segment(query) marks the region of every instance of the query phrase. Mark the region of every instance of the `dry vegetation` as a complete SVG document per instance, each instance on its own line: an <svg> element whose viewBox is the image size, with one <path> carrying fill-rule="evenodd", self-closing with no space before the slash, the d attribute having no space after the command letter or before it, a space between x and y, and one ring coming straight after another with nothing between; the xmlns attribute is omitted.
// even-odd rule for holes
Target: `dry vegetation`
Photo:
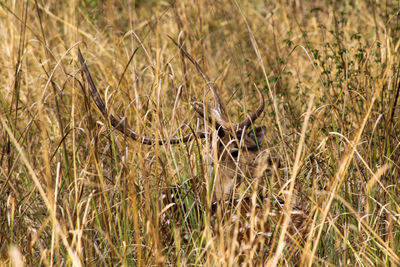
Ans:
<svg viewBox="0 0 400 267"><path fill-rule="evenodd" d="M211 1L205 0L181 1L61 1L0 1L0 80L0 263L36 265L207 265L258 264L265 263L291 266L302 261L301 265L391 266L400 263L400 214L398 181L400 172L399 53L399 1ZM298 251L287 250L280 240L280 225L268 242L272 253L238 253L229 245L236 244L231 236L214 236L210 230L210 215L206 208L198 219L192 214L173 222L172 230L163 228L158 219L162 212L170 213L172 208L165 209L159 198L162 189L178 183L187 194L181 205L189 205L199 199L207 202L212 175L209 171L210 159L205 149L207 140L172 146L145 146L132 141L110 128L90 99L77 57L77 46L81 48L101 93L110 109L127 117L130 125L141 133L159 138L175 134L179 126L182 133L202 125L189 103L192 96L202 100L206 86L170 39L168 35L184 44L216 83L233 119L240 120L258 104L254 84L263 90L267 103L263 116L257 123L267 125L267 146L272 154L280 157L282 165L278 176L266 177L261 189L270 195L285 199L289 196L309 212L307 240L298 240ZM241 195L259 191L247 181L237 192Z"/></svg>

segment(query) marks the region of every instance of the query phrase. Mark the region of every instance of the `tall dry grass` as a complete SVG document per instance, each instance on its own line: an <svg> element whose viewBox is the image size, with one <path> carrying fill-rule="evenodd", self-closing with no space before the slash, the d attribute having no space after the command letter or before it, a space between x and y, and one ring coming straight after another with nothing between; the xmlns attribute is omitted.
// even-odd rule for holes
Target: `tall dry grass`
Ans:
<svg viewBox="0 0 400 267"><path fill-rule="evenodd" d="M0 257L2 265L133 265L219 265L246 264L348 266L390 266L400 264L399 205L399 81L399 2L395 1L236 1L33 1L0 1L0 120ZM189 207L195 200L209 201L211 176L207 140L172 146L145 146L129 140L109 127L91 101L77 59L77 46L82 49L95 80L110 109L124 115L131 126L142 134L160 138L195 129L200 124L189 103L192 96L203 100L206 87L196 72L169 39L168 35L186 45L217 85L233 120L240 120L257 105L254 84L263 89L267 102L264 115L257 123L268 126L266 142L271 154L279 156L283 164L278 177L265 177L262 190L268 194L300 204L309 214L307 239L299 242L296 255L286 247L284 225L276 227L275 234L268 242L271 252L262 255L237 253L231 236L218 237L211 233L209 212L204 211L199 218L190 212L185 219L174 221L172 229L164 229L159 222L160 213L172 213L159 200L163 188L179 183L187 195L180 205ZM238 194L249 191L251 181L243 184Z"/></svg>

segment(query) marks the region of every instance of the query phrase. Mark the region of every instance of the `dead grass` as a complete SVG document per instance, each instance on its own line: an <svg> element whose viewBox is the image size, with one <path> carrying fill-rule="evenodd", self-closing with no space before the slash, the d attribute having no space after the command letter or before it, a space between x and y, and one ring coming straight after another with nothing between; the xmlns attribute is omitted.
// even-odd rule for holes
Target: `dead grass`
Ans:
<svg viewBox="0 0 400 267"><path fill-rule="evenodd" d="M0 1L0 80L0 259L2 265L149 265L204 265L208 266L242 264L357 266L388 266L400 264L399 205L400 136L398 102L399 90L399 4L394 1L344 1L315 3L311 1L178 1L172 2L142 1L122 3L117 1L27 1ZM267 125L267 142L270 153L280 157L283 164L278 177L266 177L263 190L272 195L301 204L309 213L307 240L298 243L297 256L288 250L285 241L285 220L269 242L271 253L263 255L235 253L235 239L229 236L217 237L211 233L209 212L187 214L186 220L173 221L173 229L164 229L159 222L160 213L171 213L160 202L161 189L179 183L187 196L180 205L188 207L195 201L209 199L212 176L209 168L211 160L206 150L208 140L172 146L145 146L127 139L110 128L90 100L77 57L77 45L82 49L95 80L110 109L126 116L131 127L145 135L161 138L175 134L178 127L185 133L202 125L189 105L192 96L203 100L205 86L193 67L182 56L178 48L169 40L168 35L186 45L217 85L233 120L241 119L258 104L254 84L263 90L267 103L263 116L257 123ZM249 191L250 181L238 189L238 194Z"/></svg>

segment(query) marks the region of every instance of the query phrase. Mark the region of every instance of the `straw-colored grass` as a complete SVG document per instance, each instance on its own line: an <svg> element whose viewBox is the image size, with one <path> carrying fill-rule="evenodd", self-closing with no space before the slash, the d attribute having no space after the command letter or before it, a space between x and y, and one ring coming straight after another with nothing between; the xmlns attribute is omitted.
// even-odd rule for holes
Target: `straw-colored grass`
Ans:
<svg viewBox="0 0 400 267"><path fill-rule="evenodd" d="M242 264L246 265L357 266L392 266L400 264L400 199L399 180L400 176L399 75L400 5L398 1L194 1L65 1L0 1L0 130L0 265L90 266L199 265L212 266ZM180 145L146 146L130 140L111 128L91 100L77 57L77 46L81 49L98 87L110 110L124 115L132 128L144 135L160 138L188 132L204 125L190 106L191 97L210 100L210 93L193 66L186 60L168 36L184 44L216 83L232 120L241 120L257 106L255 85L262 89L266 100L265 110L257 125L267 125L266 145L271 154L280 158L282 165L278 176L266 177L255 190L249 180L236 190L238 195L263 191L302 207L309 214L308 233L295 252L288 250L285 219L268 242L270 253L236 253L234 237L217 235L210 230L210 212L188 213L186 218L172 216L172 229L165 229L159 219L161 213L171 214L176 209L200 200L209 205L212 185L211 158L208 148L211 140L199 140ZM182 203L166 208L160 200L161 190L178 183L187 194Z"/></svg>

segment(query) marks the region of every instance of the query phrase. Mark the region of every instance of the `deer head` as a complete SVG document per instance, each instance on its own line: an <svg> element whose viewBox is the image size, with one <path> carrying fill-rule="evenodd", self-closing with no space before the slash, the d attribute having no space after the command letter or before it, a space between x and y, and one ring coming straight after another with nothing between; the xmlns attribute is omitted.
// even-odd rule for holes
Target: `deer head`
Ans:
<svg viewBox="0 0 400 267"><path fill-rule="evenodd" d="M226 112L219 96L215 85L210 80L201 67L185 49L179 45L171 38L171 39L181 50L186 57L192 62L212 93L213 101L210 105L194 100L190 104L199 115L210 122L214 126L214 130L210 132L205 131L192 133L181 136L176 136L164 139L155 139L150 137L140 136L134 131L125 125L120 116L109 114L105 105L94 83L80 50L78 48L78 57L89 84L91 97L98 108L104 117L109 119L112 126L122 133L136 141L147 145L158 144L162 145L167 143L174 144L182 142L188 142L196 138L214 137L216 141L209 149L217 154L213 157L218 162L214 162L215 171L213 200L225 200L230 198L233 191L234 186L239 184L245 178L258 179L264 176L266 172L273 170L274 167L279 167L279 160L270 157L265 153L259 151L266 131L266 126L251 128L252 125L261 114L264 108L264 99L260 90L256 87L260 99L258 107L254 113L244 120L238 123L233 123L227 119Z"/></svg>

